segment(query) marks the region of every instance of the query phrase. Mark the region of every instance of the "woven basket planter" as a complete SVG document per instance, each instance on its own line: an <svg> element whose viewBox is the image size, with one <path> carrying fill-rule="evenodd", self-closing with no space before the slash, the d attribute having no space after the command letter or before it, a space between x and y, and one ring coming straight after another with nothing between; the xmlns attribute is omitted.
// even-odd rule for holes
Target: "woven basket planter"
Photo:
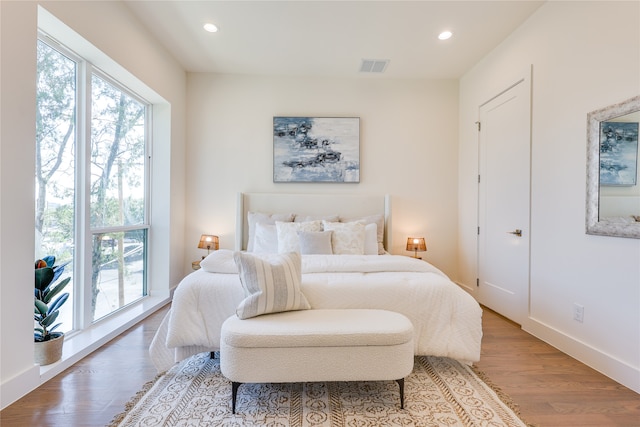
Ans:
<svg viewBox="0 0 640 427"><path fill-rule="evenodd" d="M36 340L35 344L34 359L35 363L42 366L51 364L61 359L64 339L64 334L59 337L48 341L37 342Z"/></svg>

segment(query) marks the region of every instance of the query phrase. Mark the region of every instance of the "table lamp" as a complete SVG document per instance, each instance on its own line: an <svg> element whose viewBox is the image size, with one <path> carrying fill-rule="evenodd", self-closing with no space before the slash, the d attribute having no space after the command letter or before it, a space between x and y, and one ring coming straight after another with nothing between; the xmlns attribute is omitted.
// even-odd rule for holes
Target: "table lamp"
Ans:
<svg viewBox="0 0 640 427"><path fill-rule="evenodd" d="M206 254L209 255L210 251L219 249L219 237L214 235L210 235L202 234L197 248L203 249L207 249L208 253ZM203 259L206 257L204 256L201 258Z"/></svg>
<svg viewBox="0 0 640 427"><path fill-rule="evenodd" d="M423 237L409 237L407 241L406 250L409 251L414 251L414 258L419 259L423 259L417 256L418 251L422 252L427 251L425 240Z"/></svg>

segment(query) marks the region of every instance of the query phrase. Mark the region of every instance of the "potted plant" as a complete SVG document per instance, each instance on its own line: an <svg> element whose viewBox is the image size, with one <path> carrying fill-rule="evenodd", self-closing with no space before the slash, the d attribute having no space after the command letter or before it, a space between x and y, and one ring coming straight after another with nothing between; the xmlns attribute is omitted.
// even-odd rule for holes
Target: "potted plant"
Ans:
<svg viewBox="0 0 640 427"><path fill-rule="evenodd" d="M56 284L57 280L63 272L68 262L55 267L55 256L48 256L35 262L34 319L37 325L34 329L35 353L35 362L41 365L48 365L60 359L62 355L62 346L64 338L64 333L54 331L61 323L54 324L59 314L59 310L69 297L68 293L61 293L71 278L66 278Z"/></svg>

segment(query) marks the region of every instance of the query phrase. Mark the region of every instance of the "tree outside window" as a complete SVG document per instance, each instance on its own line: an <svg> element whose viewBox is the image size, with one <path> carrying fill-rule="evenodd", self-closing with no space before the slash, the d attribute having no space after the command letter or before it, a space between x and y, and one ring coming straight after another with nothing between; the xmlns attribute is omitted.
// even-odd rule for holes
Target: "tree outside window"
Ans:
<svg viewBox="0 0 640 427"><path fill-rule="evenodd" d="M72 277L71 296L74 304L66 304L60 314L63 324L61 330L67 332L103 317L146 295L147 201L147 115L148 105L95 71L89 79L80 73L92 66L78 67L82 60L39 40L37 51L36 178L36 258L54 254L59 262L72 261L64 271ZM86 82L87 90L91 95L91 105L83 111L78 100L85 86L77 82ZM90 130L88 138L79 131L79 118L86 118L85 127ZM81 296L87 292L91 294L90 307L80 310L86 299ZM91 313L83 319L72 314L77 313ZM92 253L90 258L85 257L81 251ZM90 264L84 265L85 259L91 259Z"/></svg>

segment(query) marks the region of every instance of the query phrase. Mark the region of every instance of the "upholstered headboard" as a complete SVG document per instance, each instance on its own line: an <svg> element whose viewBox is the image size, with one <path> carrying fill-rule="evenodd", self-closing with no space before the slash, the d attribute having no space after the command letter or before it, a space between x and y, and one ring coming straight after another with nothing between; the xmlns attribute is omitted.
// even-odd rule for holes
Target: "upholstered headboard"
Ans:
<svg viewBox="0 0 640 427"><path fill-rule="evenodd" d="M339 215L343 217L354 217L378 214L383 214L385 219L384 238L384 245L385 249L391 248L391 199L390 195L364 195L342 194L301 194L279 193L238 193L237 202L236 237L236 250L245 250L248 242L248 212L289 213L294 213L298 215Z"/></svg>

